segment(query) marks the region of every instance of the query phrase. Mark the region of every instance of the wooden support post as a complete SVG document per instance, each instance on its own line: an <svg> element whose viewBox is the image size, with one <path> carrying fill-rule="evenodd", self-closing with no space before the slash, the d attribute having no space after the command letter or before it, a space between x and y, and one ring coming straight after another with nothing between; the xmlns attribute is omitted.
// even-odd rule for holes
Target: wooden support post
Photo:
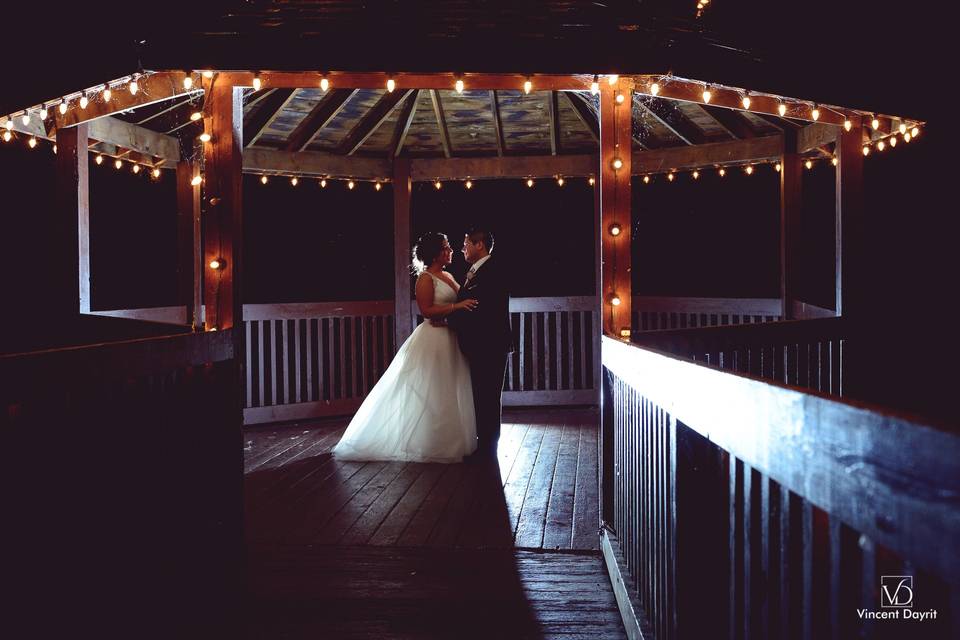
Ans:
<svg viewBox="0 0 960 640"><path fill-rule="evenodd" d="M781 160L780 185L780 289L782 306L781 311L782 320L793 319L793 302L797 297L797 288L799 272L799 263L800 221L802 213L802 173L801 158L797 149L797 133L788 130L784 135L784 148Z"/></svg>
<svg viewBox="0 0 960 640"><path fill-rule="evenodd" d="M398 349L411 333L413 328L413 319L411 315L410 274L409 267L411 259L411 221L410 210L412 183L410 177L410 161L405 158L394 158L393 165L394 221L395 291L395 348Z"/></svg>
<svg viewBox="0 0 960 640"><path fill-rule="evenodd" d="M204 279L205 326L207 330L239 327L242 321L242 301L240 296L242 235L242 90L215 79L208 87L207 110L209 116L205 118L205 129L212 135L212 140L204 145L203 217L205 237L204 261L203 265ZM221 262L220 268L215 269L210 266L215 259Z"/></svg>
<svg viewBox="0 0 960 640"><path fill-rule="evenodd" d="M601 82L600 109L600 200L601 208L600 249L602 257L603 311L603 333L617 338L621 337L621 330L631 328L631 203L632 83L621 78L614 87ZM610 227L615 224L619 226L619 235L610 234ZM623 102L618 104L616 100L618 93L623 94ZM612 304L616 298L620 304Z"/></svg>
<svg viewBox="0 0 960 640"><path fill-rule="evenodd" d="M836 275L835 286L836 314L848 317L860 315L863 310L863 290L866 283L862 280L863 266L862 238L863 230L863 158L861 141L863 133L862 126L853 126L849 132L842 131L837 139L836 152L838 163L836 170Z"/></svg>
<svg viewBox="0 0 960 640"><path fill-rule="evenodd" d="M186 307L185 323L191 325L196 332L202 327L201 310L202 272L202 261L200 199L201 186L192 184L193 177L199 174L199 168L189 161L180 161L176 167L178 219L178 255L177 259L178 277L178 304Z"/></svg>
<svg viewBox="0 0 960 640"><path fill-rule="evenodd" d="M57 155L55 160L57 193L57 213L54 225L56 265L48 293L52 311L59 315L71 315L91 312L91 301L89 240L90 230L88 153L88 125L84 123L74 127L60 128L56 132Z"/></svg>

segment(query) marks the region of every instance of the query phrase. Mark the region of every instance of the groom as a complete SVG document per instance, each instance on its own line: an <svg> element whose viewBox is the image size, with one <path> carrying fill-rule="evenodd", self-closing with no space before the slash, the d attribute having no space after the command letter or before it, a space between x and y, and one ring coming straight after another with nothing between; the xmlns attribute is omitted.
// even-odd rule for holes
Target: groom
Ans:
<svg viewBox="0 0 960 640"><path fill-rule="evenodd" d="M448 316L448 324L457 331L459 346L470 364L478 439L477 457L495 457L501 428L501 397L508 353L512 351L512 333L509 311L509 298L506 275L492 254L494 240L492 232L474 226L464 237L462 252L471 266L458 294L458 301L472 298L478 301L475 311L461 310Z"/></svg>

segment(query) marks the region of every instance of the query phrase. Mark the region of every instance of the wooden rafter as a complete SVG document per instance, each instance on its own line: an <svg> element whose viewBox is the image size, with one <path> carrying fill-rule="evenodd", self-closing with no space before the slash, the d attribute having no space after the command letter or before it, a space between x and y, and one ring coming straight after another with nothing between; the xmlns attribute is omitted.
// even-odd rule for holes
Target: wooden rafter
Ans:
<svg viewBox="0 0 960 640"><path fill-rule="evenodd" d="M311 111L299 124L294 130L284 146L285 151L298 152L307 148L319 132L326 126L342 111L346 104L356 93L358 89L330 89L321 101L317 103Z"/></svg>
<svg viewBox="0 0 960 640"><path fill-rule="evenodd" d="M91 99L86 109L72 108L68 109L66 114L62 114L51 106L51 112L56 128L68 127L105 116L186 95L194 95L201 91L196 85L189 90L183 89L183 80L186 74L182 72L160 72L147 74L136 78L139 89L136 94L131 94L126 87L116 87L112 90L113 94L109 102Z"/></svg>
<svg viewBox="0 0 960 640"><path fill-rule="evenodd" d="M390 149L390 157L395 157L400 155L404 146L407 135L415 114L419 97L419 90L411 90L402 108L391 140Z"/></svg>
<svg viewBox="0 0 960 640"><path fill-rule="evenodd" d="M550 137L551 155L555 156L559 154L561 145L560 140L558 95L558 91L550 91L547 98L550 129Z"/></svg>
<svg viewBox="0 0 960 640"><path fill-rule="evenodd" d="M431 89L430 94L443 148L444 154L446 158L450 158L452 153L448 130L441 100L439 95L439 91L435 89Z"/></svg>
<svg viewBox="0 0 960 640"><path fill-rule="evenodd" d="M755 162L776 161L783 153L783 135L777 135L757 137L744 140L710 143L699 145L675 147L634 153L632 157L632 168L634 175L664 171L693 169L728 164Z"/></svg>
<svg viewBox="0 0 960 640"><path fill-rule="evenodd" d="M89 122L88 138L138 152L143 155L159 158L174 165L180 161L180 152L179 143L176 138L159 133L138 125L122 121L112 117L106 117Z"/></svg>
<svg viewBox="0 0 960 640"><path fill-rule="evenodd" d="M505 145L502 124L500 115L498 95L496 90L491 90L490 93L491 108L493 116L494 125L497 147L497 156L502 158L505 154Z"/></svg>
<svg viewBox="0 0 960 640"><path fill-rule="evenodd" d="M749 122L739 111L708 105L697 105L708 115L734 139L745 139L755 137L756 133L753 129Z"/></svg>
<svg viewBox="0 0 960 640"><path fill-rule="evenodd" d="M196 99L194 95L182 100L176 100L169 106L135 123L139 125L143 125L149 122L191 103Z"/></svg>
<svg viewBox="0 0 960 640"><path fill-rule="evenodd" d="M634 101L643 109L685 143L689 145L698 145L706 142L706 138L702 131L697 127L684 115L680 109L664 100L653 97L639 98L635 96Z"/></svg>
<svg viewBox="0 0 960 640"><path fill-rule="evenodd" d="M597 115L580 94L576 93L564 92L568 102L580 120L590 133L596 143L599 143L599 124Z"/></svg>
<svg viewBox="0 0 960 640"><path fill-rule="evenodd" d="M279 88L273 90L259 102L259 106L253 111L249 117L244 119L244 145L248 147L254 145L257 141L275 120L283 109L293 97L296 90L292 89Z"/></svg>
<svg viewBox="0 0 960 640"><path fill-rule="evenodd" d="M389 116L397 105L412 92L408 90L395 90L397 91L384 93L373 107L368 110L345 137L339 146L337 152L346 155L353 155L364 143L382 124Z"/></svg>
<svg viewBox="0 0 960 640"><path fill-rule="evenodd" d="M841 128L831 125L815 123L804 127L797 132L797 147L798 153L804 153L824 147L829 144L835 143Z"/></svg>
<svg viewBox="0 0 960 640"><path fill-rule="evenodd" d="M761 113L757 113L755 114L782 132L794 131L798 131L803 125L797 122L788 119L773 115Z"/></svg>

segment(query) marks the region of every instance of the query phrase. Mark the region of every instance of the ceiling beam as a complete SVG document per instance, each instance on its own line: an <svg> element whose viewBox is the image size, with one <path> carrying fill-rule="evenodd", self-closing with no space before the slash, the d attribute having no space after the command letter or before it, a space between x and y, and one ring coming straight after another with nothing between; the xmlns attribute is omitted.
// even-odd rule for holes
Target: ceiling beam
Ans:
<svg viewBox="0 0 960 640"><path fill-rule="evenodd" d="M798 153L805 153L836 142L837 137L841 128L831 125L815 123L804 127L797 133L797 143Z"/></svg>
<svg viewBox="0 0 960 640"><path fill-rule="evenodd" d="M259 106L251 112L249 116L244 118L243 128L244 146L248 147L254 145L263 134L277 118L284 108L292 99L297 89L273 89L268 95L259 100Z"/></svg>
<svg viewBox="0 0 960 640"><path fill-rule="evenodd" d="M798 131L804 126L801 124L791 120L774 115L759 113L755 114L782 132L794 131Z"/></svg>
<svg viewBox="0 0 960 640"><path fill-rule="evenodd" d="M348 101L357 93L357 89L330 89L327 93L301 121L291 134L284 146L284 150L290 152L297 152L305 150L312 142L318 133L332 121L343 109Z"/></svg>
<svg viewBox="0 0 960 640"><path fill-rule="evenodd" d="M453 74L431 73L341 72L286 72L282 71L268 72L237 71L219 73L218 77L236 86L252 87L254 76L258 75L264 87L277 87L298 88L319 86L320 79L325 76L333 87L345 87L367 89L384 89L389 77L393 78L397 89L420 89L453 90L457 76ZM593 79L592 74L542 75L465 73L462 78L471 90L523 90L524 83L529 77L535 91L550 90L589 90Z"/></svg>
<svg viewBox="0 0 960 640"><path fill-rule="evenodd" d="M505 154L505 145L502 124L500 115L498 95L496 90L491 90L490 93L491 108L493 116L494 125L497 147L497 156L502 158Z"/></svg>
<svg viewBox="0 0 960 640"><path fill-rule="evenodd" d="M578 93L563 92L574 111L591 135L596 143L599 144L599 123L597 113L593 111L592 105L588 105L585 99Z"/></svg>
<svg viewBox="0 0 960 640"><path fill-rule="evenodd" d="M291 152L261 148L246 148L243 153L243 171L249 173L256 173L345 177L377 179L384 179L390 176L392 170L390 161L382 158L368 158L307 151L299 152Z"/></svg>
<svg viewBox="0 0 960 640"><path fill-rule="evenodd" d="M702 131L689 120L676 105L652 96L646 97L635 96L633 101L681 140L688 145L698 145L706 142L706 138Z"/></svg>
<svg viewBox="0 0 960 640"><path fill-rule="evenodd" d="M699 105L699 107L734 139L747 139L757 136L747 119L739 111L708 105Z"/></svg>
<svg viewBox="0 0 960 640"><path fill-rule="evenodd" d="M650 151L637 152L632 155L632 171L634 175L674 170L700 169L719 165L758 162L775 161L783 154L783 136L779 134L771 136L756 137L744 140L710 143L700 145L666 148Z"/></svg>
<svg viewBox="0 0 960 640"><path fill-rule="evenodd" d="M432 89L430 94L434 112L437 122L445 157L450 158L452 154L449 136L443 108L438 90Z"/></svg>
<svg viewBox="0 0 960 640"><path fill-rule="evenodd" d="M550 91L547 97L550 128L550 137L551 155L557 156L560 152L560 140L558 94L558 91Z"/></svg>
<svg viewBox="0 0 960 640"><path fill-rule="evenodd" d="M398 104L412 92L409 90L395 90L397 91L384 93L373 107L367 111L345 137L338 147L337 152L346 155L353 155L364 143L386 120Z"/></svg>
<svg viewBox="0 0 960 640"><path fill-rule="evenodd" d="M441 158L415 159L411 161L411 179L416 180L483 178L509 178L562 176L584 176L596 173L597 157L591 153L582 155L550 156L520 156L477 158Z"/></svg>
<svg viewBox="0 0 960 640"><path fill-rule="evenodd" d="M412 90L406 100L401 110L394 132L390 146L390 157L395 157L400 155L404 146L406 138L416 112L417 104L419 97L419 90Z"/></svg>

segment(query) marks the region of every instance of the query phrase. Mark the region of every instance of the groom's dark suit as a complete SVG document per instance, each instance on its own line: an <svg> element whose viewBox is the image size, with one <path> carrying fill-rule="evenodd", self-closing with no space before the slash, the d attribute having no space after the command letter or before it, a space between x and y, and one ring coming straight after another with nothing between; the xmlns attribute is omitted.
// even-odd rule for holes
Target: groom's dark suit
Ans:
<svg viewBox="0 0 960 640"><path fill-rule="evenodd" d="M458 301L471 298L479 301L475 311L460 310L448 316L448 324L456 330L460 347L470 365L477 422L478 442L478 451L486 453L495 451L501 428L501 399L507 355L512 349L513 340L509 311L509 295L505 275L496 259L491 255L461 287L458 296Z"/></svg>

